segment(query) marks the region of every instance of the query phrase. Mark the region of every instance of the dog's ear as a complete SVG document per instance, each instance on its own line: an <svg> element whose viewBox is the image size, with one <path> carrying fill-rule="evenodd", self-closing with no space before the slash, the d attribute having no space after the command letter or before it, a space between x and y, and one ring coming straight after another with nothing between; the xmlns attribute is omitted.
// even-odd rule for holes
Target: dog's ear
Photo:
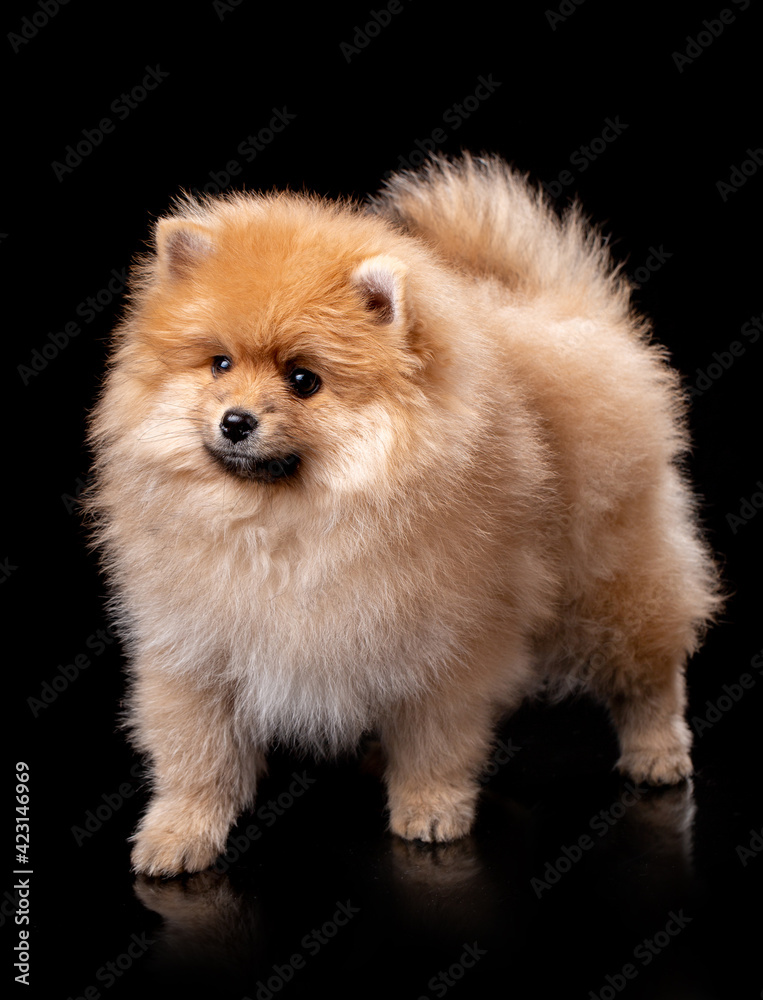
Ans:
<svg viewBox="0 0 763 1000"><path fill-rule="evenodd" d="M352 284L361 295L366 309L377 324L384 325L406 326L408 322L408 310L406 304L406 290L407 268L401 261L386 255L378 255L367 259L356 268L352 276Z"/></svg>
<svg viewBox="0 0 763 1000"><path fill-rule="evenodd" d="M197 223L181 218L165 218L158 221L155 231L155 241L160 268L167 277L174 280L188 277L200 263L214 252L215 245L210 233Z"/></svg>

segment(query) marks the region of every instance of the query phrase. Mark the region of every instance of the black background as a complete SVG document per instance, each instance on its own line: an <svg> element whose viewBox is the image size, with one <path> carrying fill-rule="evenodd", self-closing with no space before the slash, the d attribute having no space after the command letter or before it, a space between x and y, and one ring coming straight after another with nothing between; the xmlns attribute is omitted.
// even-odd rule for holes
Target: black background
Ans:
<svg viewBox="0 0 763 1000"><path fill-rule="evenodd" d="M8 272L6 333L11 404L6 417L6 535L2 580L7 607L8 747L3 770L8 806L4 891L13 885L10 825L15 761L31 766L31 983L29 989L13 982L14 909L4 895L2 977L19 996L273 996L532 997L756 998L763 995L757 894L763 858L739 851L761 827L759 728L763 675L752 662L762 643L757 582L763 475L757 438L762 343L748 321L763 318L759 251L762 174L747 150L761 150L758 19L755 5L729 4L734 20L723 25L720 2L672 12L659 5L569 4L553 19L541 3L504 8L469 3L452 8L403 0L378 22L362 4L349 11L254 3L126 6L71 2L46 15L32 0L5 16L5 219L0 247ZM687 382L702 389L693 402L693 471L708 531L733 596L724 618L690 668L691 714L697 730L694 786L641 797L605 834L591 833L594 816L620 802L624 789L611 774L616 748L606 720L588 704L524 708L500 735L518 750L487 783L478 823L468 842L441 849L402 844L386 834L382 788L353 759L328 765L276 756L260 802L285 794L297 772L315 780L240 855L225 875L133 883L126 841L147 798L140 773L117 725L123 662L117 643L99 643L106 625L101 583L73 502L89 471L83 425L102 376L109 332L121 308L120 274L180 189L293 187L361 198L404 159L413 164L435 130L439 151L493 151L547 184L569 169L573 182L555 191L560 209L575 195L610 235L614 256L643 281L636 296ZM548 890L532 883L587 832L594 842ZM238 147L267 127L276 109L294 116L251 160ZM359 911L318 948L304 939L349 901ZM665 930L672 910L686 925L646 963L642 942ZM157 66L164 77L126 116L119 103ZM57 167L106 117L114 124L81 158ZM609 118L621 132L594 160L579 151L601 135ZM461 954L474 943L484 953L469 969ZM736 686L746 672L755 683L735 701ZM288 975L284 965L297 953L305 965ZM492 94L474 98L481 78L491 82ZM64 684L78 656L89 665ZM66 343L61 333L72 322L80 331Z"/></svg>

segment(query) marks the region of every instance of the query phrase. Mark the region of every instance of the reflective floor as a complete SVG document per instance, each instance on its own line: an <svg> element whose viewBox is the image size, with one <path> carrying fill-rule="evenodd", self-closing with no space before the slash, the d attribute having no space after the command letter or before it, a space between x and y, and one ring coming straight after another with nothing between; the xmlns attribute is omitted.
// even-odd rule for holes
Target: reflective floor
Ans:
<svg viewBox="0 0 763 1000"><path fill-rule="evenodd" d="M763 843L760 546L763 475L759 442L763 313L759 256L763 161L759 123L760 47L750 0L721 5L513 4L507 19L476 3L453 10L395 0L377 7L319 4L294 7L222 0L197 5L95 4L29 0L6 19L10 70L2 260L19 265L7 345L9 381L18 392L3 439L7 538L0 559L6 614L6 787L11 805L14 760L29 764L31 843L15 877L7 854L0 918L6 941L0 990L28 1000L290 1000L298 997L400 1000L762 1000ZM463 150L498 152L545 189L561 212L576 198L597 224L681 376L691 401L692 480L733 601L688 672L696 774L691 785L659 791L636 790L612 774L617 751L608 720L588 703L525 707L503 727L470 839L441 848L405 843L387 833L383 788L359 757L328 764L275 755L252 815L241 818L215 871L169 881L137 879L130 872L128 840L147 802L147 789L119 726L126 659L109 629L104 587L76 509L91 474L83 414L94 404L106 365L106 343L123 310L125 270L179 192L301 190L359 198L377 189L388 171L420 163L432 148L450 157ZM14 946L28 927L30 987L14 983ZM295 120L278 135L268 124L283 113ZM22 900L15 879L32 883Z"/></svg>
<svg viewBox="0 0 763 1000"><path fill-rule="evenodd" d="M728 767L709 737L697 746L698 773L691 783L662 791L637 788L610 773L616 749L605 718L592 705L581 704L525 708L502 731L472 837L459 843L431 846L404 842L385 833L383 790L361 758L323 765L286 756L275 756L253 813L241 819L214 870L169 881L129 876L126 838L146 798L137 780L124 782L122 793L101 795L70 830L64 850L68 863L55 877L63 894L54 952L70 956L64 974L56 970L56 997L173 996L268 1000L274 996L385 997L551 997L611 1000L618 995L669 1000L760 997L763 974L758 965L760 934L754 887L761 882L750 817L758 814L758 790ZM733 751L734 719L729 716L723 746Z"/></svg>

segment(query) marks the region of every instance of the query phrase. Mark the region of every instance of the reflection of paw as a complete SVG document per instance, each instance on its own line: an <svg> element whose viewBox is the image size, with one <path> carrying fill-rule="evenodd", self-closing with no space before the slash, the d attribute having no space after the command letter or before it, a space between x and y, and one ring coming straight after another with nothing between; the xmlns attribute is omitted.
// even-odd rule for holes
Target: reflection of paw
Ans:
<svg viewBox="0 0 763 1000"><path fill-rule="evenodd" d="M223 903L231 891L224 876L208 870L199 872L182 879L160 880L144 875L137 875L134 885L134 893L146 907L168 919L178 921L200 914L213 911Z"/></svg>
<svg viewBox="0 0 763 1000"><path fill-rule="evenodd" d="M464 837L454 842L425 844L412 840L406 840L396 837L391 840L391 856L396 869L402 874L409 885L428 889L450 890L461 888L473 882L482 871L477 856L473 837Z"/></svg>
<svg viewBox="0 0 763 1000"><path fill-rule="evenodd" d="M390 796L390 828L392 832L408 840L420 840L426 842L446 842L459 839L469 833L474 820L476 791L472 789L465 790L444 789L437 792L419 793L407 796L400 795Z"/></svg>
<svg viewBox="0 0 763 1000"><path fill-rule="evenodd" d="M207 869L224 849L229 828L210 824L208 817L200 815L200 811L176 804L159 802L152 806L132 839L134 843L131 858L133 869L137 872L155 876L172 876L184 872L195 872Z"/></svg>
<svg viewBox="0 0 763 1000"><path fill-rule="evenodd" d="M682 746L667 751L643 750L634 750L623 754L617 764L618 770L623 774L632 778L634 782L653 785L674 785L690 777L693 771L690 755Z"/></svg>

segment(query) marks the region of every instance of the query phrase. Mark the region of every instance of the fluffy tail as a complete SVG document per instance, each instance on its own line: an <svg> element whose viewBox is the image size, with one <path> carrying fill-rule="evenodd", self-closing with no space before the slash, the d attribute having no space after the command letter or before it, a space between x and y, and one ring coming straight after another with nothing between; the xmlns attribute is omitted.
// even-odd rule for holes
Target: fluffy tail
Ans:
<svg viewBox="0 0 763 1000"><path fill-rule="evenodd" d="M550 206L541 192L497 156L473 157L468 153L454 161L434 156L420 171L398 173L389 178L378 195L370 199L369 208L424 239L457 266L474 273L493 276L521 294L533 297L543 295L560 296L586 311L592 308L615 313L619 319L629 314L630 285L613 265L602 235L587 222L578 205L573 205L561 219Z"/></svg>

